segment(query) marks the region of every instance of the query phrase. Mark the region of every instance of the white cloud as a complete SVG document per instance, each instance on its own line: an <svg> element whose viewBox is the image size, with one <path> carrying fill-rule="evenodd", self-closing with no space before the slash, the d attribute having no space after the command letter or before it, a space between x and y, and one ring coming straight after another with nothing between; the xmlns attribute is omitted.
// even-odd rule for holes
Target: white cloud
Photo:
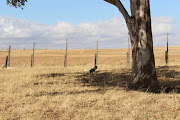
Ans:
<svg viewBox="0 0 180 120"><path fill-rule="evenodd" d="M20 19L13 18L0 16L0 49L4 49L8 47L8 45L12 45L13 48L32 48L32 43L36 41L36 48L60 49L65 49L65 39L68 38L69 48L72 49L84 49L95 48L96 40L99 40L99 48L127 48L128 31L124 20L118 16L115 16L109 20L93 23L90 22L77 24L77 25L65 22L59 21L54 26L50 25L41 24ZM169 32L170 45L180 45L180 44L177 44L180 39L179 30L174 26L174 22L173 18L169 17L157 17L152 19L152 25L154 41L155 46L166 46L166 33Z"/></svg>
<svg viewBox="0 0 180 120"><path fill-rule="evenodd" d="M153 18L153 21L156 21L158 23L162 23L160 22L165 23L169 23L167 24L171 23L175 22L174 21L172 17L168 16L161 16Z"/></svg>
<svg viewBox="0 0 180 120"><path fill-rule="evenodd" d="M169 17L157 17L152 19L152 26L153 30L152 28L154 34L157 35L163 34L169 32L171 32L176 29L175 28L173 25L173 21L174 22L172 18L168 16Z"/></svg>
<svg viewBox="0 0 180 120"><path fill-rule="evenodd" d="M152 19L152 29L154 41L154 45L155 47L160 46L166 46L167 34L168 32L169 36L169 45L171 45L175 46L180 45L180 41L179 43L180 38L178 37L180 33L179 29L174 25L174 21L172 17L168 16L166 17L157 17Z"/></svg>

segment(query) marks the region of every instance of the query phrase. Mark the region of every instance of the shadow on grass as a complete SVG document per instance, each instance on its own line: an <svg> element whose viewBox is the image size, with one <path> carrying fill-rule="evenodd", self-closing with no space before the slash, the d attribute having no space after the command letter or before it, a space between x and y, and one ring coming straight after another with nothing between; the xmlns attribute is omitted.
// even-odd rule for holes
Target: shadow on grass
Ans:
<svg viewBox="0 0 180 120"><path fill-rule="evenodd" d="M37 79L42 81L37 81L32 84L37 85L42 85L43 83L43 81L41 79L47 78L46 79L58 77L62 77L66 75L65 74L55 73L49 73L51 74L46 74L36 75L35 78L37 78ZM46 82L47 85L51 85L58 84L60 83L56 80L57 81L52 81Z"/></svg>
<svg viewBox="0 0 180 120"><path fill-rule="evenodd" d="M132 82L131 79L131 74L130 70L126 69L122 70L124 72L119 73L110 72L104 71L98 72L95 74L85 74L77 76L77 80L82 82L84 85L85 86L91 86L108 87L121 87L126 88L128 84L130 84Z"/></svg>
<svg viewBox="0 0 180 120"><path fill-rule="evenodd" d="M118 73L103 71L99 72L96 74L85 74L78 76L77 75L77 79L83 83L84 83L85 86L91 86L108 87L118 87L116 86L123 88L123 89L127 89L129 84L132 82L131 77L131 71L127 69L125 69ZM158 79L160 87L160 92L167 93L172 93L172 92L176 93L180 93L180 71L173 70L178 68L178 66L161 66L163 67L158 67L156 68L158 77ZM147 90L143 90L139 89L139 91L145 91Z"/></svg>
<svg viewBox="0 0 180 120"><path fill-rule="evenodd" d="M65 76L65 74L55 73L51 73L49 74L43 74L35 76L35 77L39 78L40 77L41 78L46 77L44 78L56 77Z"/></svg>
<svg viewBox="0 0 180 120"><path fill-rule="evenodd" d="M131 76L131 70L127 69L123 69L123 70L117 72L111 71L113 72L104 71L100 71L95 74L79 73L71 73L67 74L66 75L67 76L71 76L76 77L76 80L81 83L83 83L82 85L87 87L92 86L97 87L97 89L93 90L72 91L63 91L45 92L41 92L35 95L37 97L44 96L48 96L67 95L74 95L88 93L103 93L108 89L119 88L127 90L129 84L132 83ZM176 66L160 66L156 68L157 72L158 79L161 93L180 93L180 71L177 70L180 68L180 67ZM50 73L52 74L44 74L36 76L41 78L45 77L46 78L54 77L66 76L64 75L66 74L55 73ZM34 85L42 85L38 83L38 84L35 83ZM57 83L55 84L59 84L58 80ZM138 90L141 91L141 89Z"/></svg>
<svg viewBox="0 0 180 120"><path fill-rule="evenodd" d="M118 74L117 73L109 72L105 71L97 72L97 74L92 74L74 73L70 73L65 75L68 76L72 75L77 78L75 82L79 83L79 82L84 84L79 84L87 87L92 86L96 86L97 88L93 90L83 90L67 91L63 91L45 92L41 92L34 95L35 97L48 96L68 95L75 95L89 93L99 93L101 94L105 92L110 88L108 87L119 87L126 88L129 83L131 83L131 74L130 70L123 70L126 72ZM56 73L54 76L54 73L50 73L52 74L46 74L35 76L37 77L44 78L42 77L48 78L53 77L57 77L61 75ZM41 85L43 85L40 82L37 82L33 84L38 86ZM64 76L63 74L60 76ZM42 80L41 82L43 82Z"/></svg>
<svg viewBox="0 0 180 120"><path fill-rule="evenodd" d="M158 79L161 89L162 92L169 93L171 92L180 93L180 71L178 71L174 69L178 69L180 70L180 67L178 66L160 66L156 68L157 72Z"/></svg>

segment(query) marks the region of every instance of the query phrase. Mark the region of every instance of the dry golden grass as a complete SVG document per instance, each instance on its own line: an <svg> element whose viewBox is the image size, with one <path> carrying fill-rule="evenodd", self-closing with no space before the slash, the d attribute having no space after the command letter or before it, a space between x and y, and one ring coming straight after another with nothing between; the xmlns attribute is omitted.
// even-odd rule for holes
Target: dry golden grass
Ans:
<svg viewBox="0 0 180 120"><path fill-rule="evenodd" d="M134 91L126 91L125 89L130 80L130 70L126 65L126 49L111 49L107 50L99 50L99 66L97 74L92 74L94 75L87 74L88 70L93 67L95 50L70 50L68 53L68 68L63 68L65 50L35 50L35 67L30 69L30 56L32 52L31 50L12 50L11 63L12 68L6 69L0 69L0 120L13 120L11 119L20 120L67 120L71 119L78 120L150 120L158 119L156 120L180 120L180 94L173 92L168 94L164 93L157 94ZM169 85L175 85L180 84L180 47L170 47L169 52L169 65L165 67L164 56L166 48L155 48L155 53L157 72L160 84L164 86ZM4 64L7 53L0 53L0 65ZM23 67L25 63L27 66Z"/></svg>

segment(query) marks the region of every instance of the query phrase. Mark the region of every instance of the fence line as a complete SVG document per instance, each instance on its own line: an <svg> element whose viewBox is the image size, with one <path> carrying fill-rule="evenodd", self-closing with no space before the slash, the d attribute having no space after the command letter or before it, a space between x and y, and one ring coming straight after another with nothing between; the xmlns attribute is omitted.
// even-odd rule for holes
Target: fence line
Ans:
<svg viewBox="0 0 180 120"><path fill-rule="evenodd" d="M11 47L10 45L8 50L1 50L0 52L8 52L8 56L6 57L6 61L5 63L6 67L10 67L11 55ZM61 44L59 45L64 45L66 46L65 50L64 63L64 67L67 67L68 65L67 58L68 60L68 41L66 38L66 42L65 44ZM97 39L96 43L96 47L95 58L94 65L97 66L98 66L98 56L99 52L98 54L99 48L99 44ZM129 68L130 64L130 39L128 36L128 45L127 60L127 65ZM35 43L34 41L33 46L31 57L31 67L34 67L34 62L35 58L34 53L35 55ZM168 63L168 32L167 35L167 50L165 52L165 61L167 65ZM70 43L73 44L84 44L82 43Z"/></svg>
<svg viewBox="0 0 180 120"><path fill-rule="evenodd" d="M8 50L0 50L0 52L8 52L8 55L6 56L5 67L9 67L12 65L10 64L11 58L11 47L10 45ZM67 67L68 61L67 63L68 55L68 42L66 38L66 43L64 44L57 44L60 45L65 45L66 47L65 52L66 50L65 54L64 59L64 67ZM97 66L98 66L98 56L99 44L97 39L96 43L96 47L95 58L94 65ZM130 39L128 36L128 45L127 60L127 66L130 66ZM32 52L33 51L31 55L31 67L35 66L34 65L34 61L35 55L34 57L35 51L35 41L33 44L33 48ZM169 43L168 38L169 40L168 35L169 35L167 32L167 50L165 52L165 63L168 64L168 51L169 53L168 48L168 41ZM72 43L74 42L70 43L71 45L84 44L86 43Z"/></svg>
<svg viewBox="0 0 180 120"><path fill-rule="evenodd" d="M10 63L11 59L10 60L11 52L11 47L10 45L8 50L4 50L0 51L1 52L8 52L8 56L6 58L6 62L5 63L6 67L10 67ZM68 65L67 58L68 60L68 41L66 38L66 45L65 43L66 49L65 50L66 52L64 58L64 67L67 67ZM98 66L98 56L99 52L98 54L99 48L98 39L96 42L96 50L95 55L94 59L95 57L94 65L97 66ZM35 53L35 42L33 42L33 46L32 53L30 58L32 59L30 61L31 65L30 63L31 67L34 67Z"/></svg>

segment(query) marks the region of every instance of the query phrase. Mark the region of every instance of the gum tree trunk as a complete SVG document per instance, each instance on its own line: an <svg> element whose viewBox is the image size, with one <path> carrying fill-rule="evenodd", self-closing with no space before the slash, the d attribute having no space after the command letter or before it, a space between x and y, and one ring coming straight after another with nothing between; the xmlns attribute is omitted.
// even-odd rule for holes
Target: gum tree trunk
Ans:
<svg viewBox="0 0 180 120"><path fill-rule="evenodd" d="M131 37L132 53L132 79L133 83L129 86L130 89L134 89L137 90L141 88L146 88L146 90L154 92L157 92L159 88L159 84L157 80L156 72L155 67L155 62L154 58L153 45L152 35L151 22L150 7L149 0L130 0L131 10L131 15L130 17L128 13L122 4L120 0L104 0L116 6L122 14L124 17L129 31L130 39Z"/></svg>

